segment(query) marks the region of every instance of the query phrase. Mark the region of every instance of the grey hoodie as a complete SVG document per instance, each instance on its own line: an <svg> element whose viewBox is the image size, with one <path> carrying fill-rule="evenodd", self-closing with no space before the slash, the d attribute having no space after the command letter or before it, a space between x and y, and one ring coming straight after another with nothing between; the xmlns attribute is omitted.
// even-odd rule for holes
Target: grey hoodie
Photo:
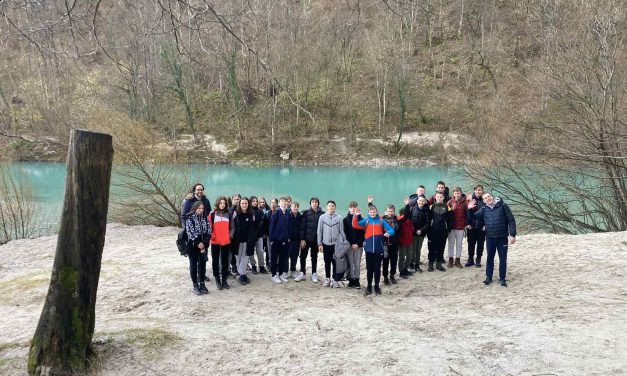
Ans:
<svg viewBox="0 0 627 376"><path fill-rule="evenodd" d="M334 214L324 213L320 218L318 222L317 233L317 241L318 245L322 245L323 243L327 245L334 245L340 232L344 233L343 232L343 225L342 218L339 214Z"/></svg>

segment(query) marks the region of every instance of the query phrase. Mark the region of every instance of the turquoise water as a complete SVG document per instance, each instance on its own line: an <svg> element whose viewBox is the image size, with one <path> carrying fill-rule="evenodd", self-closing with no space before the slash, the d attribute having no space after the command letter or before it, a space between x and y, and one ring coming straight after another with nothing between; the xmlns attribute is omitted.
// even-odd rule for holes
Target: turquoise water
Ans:
<svg viewBox="0 0 627 376"><path fill-rule="evenodd" d="M425 185L428 193L433 192L437 181L443 179L451 188L459 184L466 191L471 189L471 183L464 186L462 180L455 168L443 167L394 167L376 168L354 167L256 167L193 165L191 169L191 180L203 183L212 204L217 196L235 194L263 196L269 201L273 197L289 195L301 203L301 209L308 207L309 197L318 196L324 207L327 200L336 200L339 214L345 214L349 200L356 200L360 205L365 206L367 197L370 193L375 196L375 203L381 208L390 203L395 204L400 209L404 197L415 192L417 185ZM12 163L12 169L18 170L29 178L38 198L44 217L41 224L41 233L55 232L61 210L65 185L65 163ZM115 189L111 194L114 200Z"/></svg>

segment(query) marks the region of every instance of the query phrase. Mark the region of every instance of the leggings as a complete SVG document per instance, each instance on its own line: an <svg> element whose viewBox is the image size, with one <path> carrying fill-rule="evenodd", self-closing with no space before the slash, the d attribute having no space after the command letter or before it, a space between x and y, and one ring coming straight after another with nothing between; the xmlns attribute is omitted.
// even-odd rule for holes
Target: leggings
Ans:
<svg viewBox="0 0 627 376"><path fill-rule="evenodd" d="M379 287L380 278L381 272L381 266L383 258L383 253L379 253L365 252L366 256L367 278L368 287L371 288L372 286L373 275L374 277L375 287Z"/></svg>
<svg viewBox="0 0 627 376"><path fill-rule="evenodd" d="M229 261L230 249L230 244L224 245L212 244L211 247L212 262L213 274L217 281L221 281L223 283L227 283Z"/></svg>

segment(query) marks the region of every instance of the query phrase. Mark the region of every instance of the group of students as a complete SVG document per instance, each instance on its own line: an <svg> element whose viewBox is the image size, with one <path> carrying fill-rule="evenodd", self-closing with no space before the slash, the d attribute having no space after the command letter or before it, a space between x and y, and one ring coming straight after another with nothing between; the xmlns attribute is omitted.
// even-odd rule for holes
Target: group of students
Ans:
<svg viewBox="0 0 627 376"><path fill-rule="evenodd" d="M465 195L458 186L450 193L444 182L439 181L433 195L427 199L424 186L418 186L416 193L404 199L404 206L397 216L395 205L387 205L382 217L369 195L367 213L363 213L355 200L349 203L346 218L337 214L335 200L326 201L326 212L320 208L320 201L316 196L309 199L309 208L301 211L300 205L289 196L273 199L268 203L264 197L243 197L239 194L217 197L213 211L202 184L195 184L183 202L181 220L187 234L191 278L195 295L207 294L206 264L211 253L213 275L217 290L229 289L228 277L236 277L243 286L251 282L247 274L270 273L275 284L288 283L290 276L296 283L307 279L306 260L311 259L311 282L320 283L317 271L319 252L323 254L325 278L321 281L323 287L339 288L342 281L346 280L349 288L361 289L360 274L362 258L365 252L367 274L365 294L381 294L380 279L382 273L385 285L397 284L396 273L403 279L422 272L421 249L426 237L428 252L428 271L445 271L444 251L448 241L448 268L481 267L484 244L487 250L486 278L483 283L487 285L492 283L495 254L499 254L499 284L506 287L507 246L515 242L516 224L513 214L503 200L490 194L480 185L474 186L474 192ZM468 259L464 266L461 262L462 244L465 235L468 243Z"/></svg>

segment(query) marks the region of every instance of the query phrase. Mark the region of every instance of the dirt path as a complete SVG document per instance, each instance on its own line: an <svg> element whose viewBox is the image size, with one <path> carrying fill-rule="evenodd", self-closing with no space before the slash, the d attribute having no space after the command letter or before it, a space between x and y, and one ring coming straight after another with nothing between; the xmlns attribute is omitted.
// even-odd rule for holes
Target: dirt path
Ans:
<svg viewBox="0 0 627 376"><path fill-rule="evenodd" d="M468 268L419 275L384 290L383 296L367 298L354 289L331 290L306 282L273 285L267 276L251 275L252 285L241 286L233 281L229 291L216 291L211 280L209 296L193 296L187 270L187 259L179 256L174 248L175 228L109 225L98 298L95 342L99 355L95 367L101 375L285 374L290 373L336 375L374 374L491 375L619 375L627 373L627 232L577 236L531 235L520 237L509 253L509 288L483 287L484 269ZM0 247L0 363L0 375L24 375L29 340L33 334L45 296L57 237L52 236L29 240L15 241Z"/></svg>

